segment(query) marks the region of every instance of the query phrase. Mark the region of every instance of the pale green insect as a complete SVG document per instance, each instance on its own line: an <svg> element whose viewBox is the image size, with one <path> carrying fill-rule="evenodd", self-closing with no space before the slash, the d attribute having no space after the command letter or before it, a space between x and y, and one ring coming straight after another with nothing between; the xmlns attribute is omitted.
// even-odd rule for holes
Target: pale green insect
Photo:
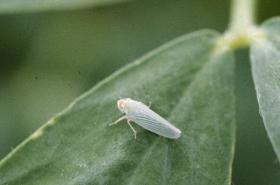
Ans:
<svg viewBox="0 0 280 185"><path fill-rule="evenodd" d="M141 102L128 98L124 98L117 101L117 105L120 111L125 114L125 115L121 117L112 124L115 124L123 120L123 119L127 119L127 122L129 126L130 126L134 133L135 139L136 137L136 131L132 126L130 122L131 121L135 122L137 124L145 129L164 137L172 139L178 139L181 135L181 131L173 125L159 115L153 111L147 106Z"/></svg>

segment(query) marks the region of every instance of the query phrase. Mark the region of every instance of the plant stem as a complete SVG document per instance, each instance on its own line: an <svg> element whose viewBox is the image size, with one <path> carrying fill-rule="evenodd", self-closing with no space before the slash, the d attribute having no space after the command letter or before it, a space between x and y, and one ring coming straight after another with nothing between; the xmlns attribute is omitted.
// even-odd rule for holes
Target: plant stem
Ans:
<svg viewBox="0 0 280 185"><path fill-rule="evenodd" d="M232 0L231 5L231 11L230 20L229 31L235 33L240 33L244 32L244 29L252 27L254 25L254 21L256 4L256 0Z"/></svg>
<svg viewBox="0 0 280 185"><path fill-rule="evenodd" d="M248 47L253 40L257 38L262 38L264 37L264 33L254 24L255 14L256 4L256 0L232 0L232 5L231 9L230 22L228 30L225 32L223 37L218 41L216 50L222 50L226 48L236 49L237 48Z"/></svg>

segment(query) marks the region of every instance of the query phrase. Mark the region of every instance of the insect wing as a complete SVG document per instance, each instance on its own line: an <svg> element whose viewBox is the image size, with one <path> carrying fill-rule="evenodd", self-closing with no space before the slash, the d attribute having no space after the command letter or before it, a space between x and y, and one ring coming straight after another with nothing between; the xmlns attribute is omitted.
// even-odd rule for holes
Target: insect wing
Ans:
<svg viewBox="0 0 280 185"><path fill-rule="evenodd" d="M130 111L127 115L129 119L133 121L137 124L146 129L159 135L169 138L176 139L180 137L181 133L181 131L173 125L159 115L153 111L148 107L142 103L137 101L137 105L135 102L134 106L136 106L132 109L135 111Z"/></svg>

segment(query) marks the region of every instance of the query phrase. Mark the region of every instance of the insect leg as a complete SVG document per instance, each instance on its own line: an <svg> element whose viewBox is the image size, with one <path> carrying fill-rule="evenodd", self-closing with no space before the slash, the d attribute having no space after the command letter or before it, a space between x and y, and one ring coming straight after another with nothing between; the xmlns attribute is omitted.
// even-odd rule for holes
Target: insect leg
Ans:
<svg viewBox="0 0 280 185"><path fill-rule="evenodd" d="M114 122L108 125L110 126L116 124L121 121L127 118L125 117L127 116L123 116L121 117Z"/></svg>
<svg viewBox="0 0 280 185"><path fill-rule="evenodd" d="M130 127L132 130L134 134L135 140L136 138L137 131L136 133L136 131L132 126L129 120L127 122Z"/></svg>

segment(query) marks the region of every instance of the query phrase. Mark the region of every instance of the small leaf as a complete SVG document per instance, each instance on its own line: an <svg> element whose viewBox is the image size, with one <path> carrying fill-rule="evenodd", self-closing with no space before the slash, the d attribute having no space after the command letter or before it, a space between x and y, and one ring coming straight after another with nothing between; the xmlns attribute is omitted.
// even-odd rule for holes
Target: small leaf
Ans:
<svg viewBox="0 0 280 185"><path fill-rule="evenodd" d="M0 3L0 14L3 13L8 13L29 12L43 11L50 10L58 10L69 9L86 8L96 6L104 5L108 4L112 4L125 1L130 1L128 0L23 0L1 0Z"/></svg>
<svg viewBox="0 0 280 185"><path fill-rule="evenodd" d="M234 117L235 113L234 102L234 64L231 51L226 51L218 55L213 53L219 35L212 31L202 31L184 36L163 46L117 72L99 84L77 100L67 109L38 130L11 153L0 163L0 184L42 185L65 184L145 184L154 185L161 184L218 185L230 184L231 179L231 167L233 158L234 138ZM161 137L133 124L138 133L135 141L132 132L125 121L113 126L108 125L121 116L116 106L116 102L119 97L127 97L147 103L152 102L152 109L170 121L182 131L182 136L177 140L172 140Z"/></svg>
<svg viewBox="0 0 280 185"><path fill-rule="evenodd" d="M261 28L265 35L265 38L256 39L252 45L251 50L251 57L253 77L254 81L259 105L261 114L269 137L271 141L279 160L280 158L280 18L273 18L263 24Z"/></svg>

